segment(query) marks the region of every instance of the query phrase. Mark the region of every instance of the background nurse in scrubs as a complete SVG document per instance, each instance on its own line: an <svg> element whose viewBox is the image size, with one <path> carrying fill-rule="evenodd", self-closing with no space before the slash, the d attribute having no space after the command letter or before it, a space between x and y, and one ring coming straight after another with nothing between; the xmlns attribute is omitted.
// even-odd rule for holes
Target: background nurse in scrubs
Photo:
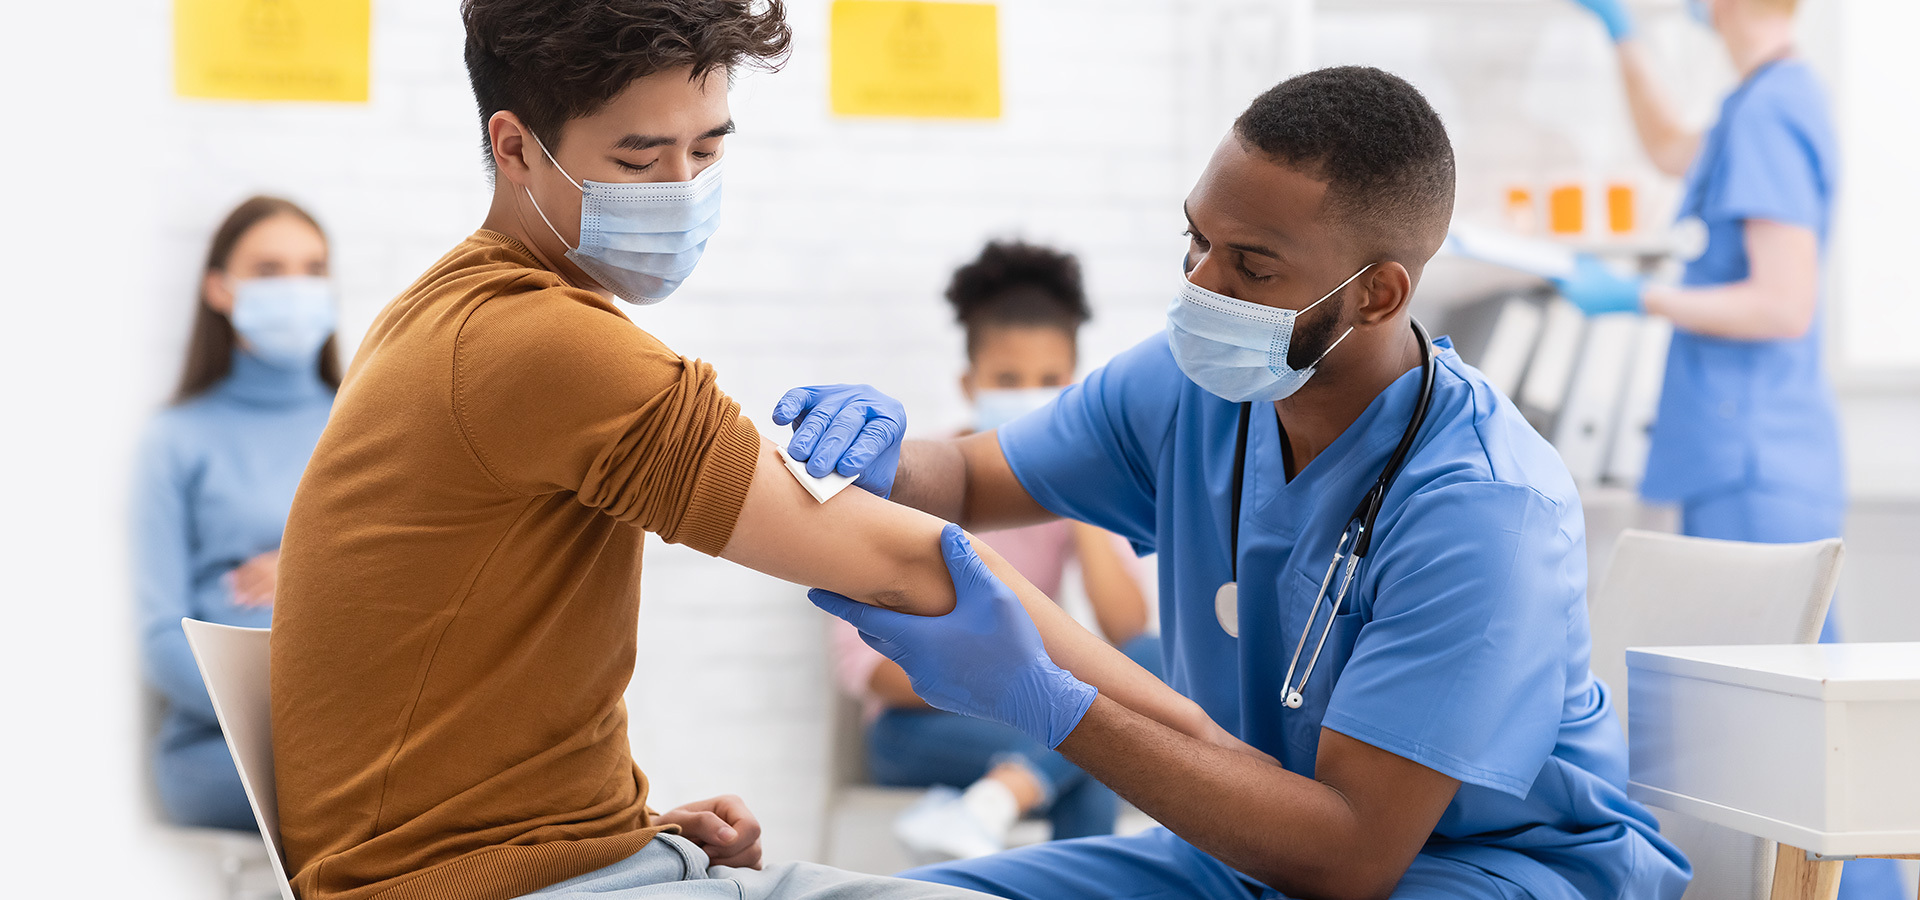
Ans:
<svg viewBox="0 0 1920 900"><path fill-rule="evenodd" d="M1694 17L1717 31L1741 79L1722 104L1718 119L1704 135L1685 126L1660 88L1623 0L1575 0L1599 17L1615 43L1635 128L1649 157L1662 172L1686 178L1680 218L1697 220L1706 237L1704 252L1687 263L1678 288L1617 276L1589 257L1558 287L1588 314L1639 312L1666 317L1675 327L1642 493L1648 500L1680 504L1682 532L1691 536L1770 543L1807 541L1840 536L1846 501L1835 404L1822 357L1821 271L1837 186L1838 153L1825 94L1809 66L1794 55L1794 0L1689 0ZM1884 859L1848 863L1840 893L1850 900L1900 896L1895 864ZM1831 609L1820 640L1840 639Z"/></svg>

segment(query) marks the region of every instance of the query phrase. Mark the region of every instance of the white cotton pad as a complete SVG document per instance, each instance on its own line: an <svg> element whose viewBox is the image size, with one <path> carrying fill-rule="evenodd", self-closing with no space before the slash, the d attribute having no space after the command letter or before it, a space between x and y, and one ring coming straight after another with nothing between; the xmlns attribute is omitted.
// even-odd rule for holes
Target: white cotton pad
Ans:
<svg viewBox="0 0 1920 900"><path fill-rule="evenodd" d="M776 444L776 448L786 467L807 491L811 495L819 502L824 503L853 483L857 476L849 476L833 473L823 477L815 477L807 472L806 463L798 461L789 455L785 447Z"/></svg>

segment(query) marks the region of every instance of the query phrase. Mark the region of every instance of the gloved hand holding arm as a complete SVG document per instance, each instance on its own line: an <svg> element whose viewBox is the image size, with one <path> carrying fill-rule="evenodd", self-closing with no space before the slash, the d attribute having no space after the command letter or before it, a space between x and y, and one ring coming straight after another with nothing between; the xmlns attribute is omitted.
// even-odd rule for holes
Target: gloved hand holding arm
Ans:
<svg viewBox="0 0 1920 900"><path fill-rule="evenodd" d="M1067 738L1091 705L1098 691L1054 664L1034 624L1018 597L988 570L961 527L949 524L941 532L941 549L957 594L953 611L941 617L918 616L862 604L820 588L808 592L816 606L855 625L869 645L901 666L911 679L916 694L937 708L1011 726L1051 748Z"/></svg>

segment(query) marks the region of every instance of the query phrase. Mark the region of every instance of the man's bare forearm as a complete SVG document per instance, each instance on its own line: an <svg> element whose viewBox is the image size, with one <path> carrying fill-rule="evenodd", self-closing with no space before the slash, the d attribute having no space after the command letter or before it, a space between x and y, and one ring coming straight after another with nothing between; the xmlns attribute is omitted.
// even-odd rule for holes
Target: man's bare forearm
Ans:
<svg viewBox="0 0 1920 900"><path fill-rule="evenodd" d="M901 456L890 498L894 501L966 527L967 523L962 520L967 483L966 462L955 440L914 440L902 444Z"/></svg>
<svg viewBox="0 0 1920 900"><path fill-rule="evenodd" d="M1163 727L1102 695L1058 749L1066 757L1184 839L1215 858L1291 896L1336 898L1386 896L1412 859L1387 859L1338 790L1250 756L1215 747Z"/></svg>

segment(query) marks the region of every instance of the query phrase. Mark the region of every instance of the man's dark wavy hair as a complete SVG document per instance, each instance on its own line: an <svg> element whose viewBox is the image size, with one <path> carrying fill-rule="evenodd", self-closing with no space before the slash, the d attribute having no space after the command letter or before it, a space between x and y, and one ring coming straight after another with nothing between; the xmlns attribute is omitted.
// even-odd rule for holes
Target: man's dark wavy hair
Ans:
<svg viewBox="0 0 1920 900"><path fill-rule="evenodd" d="M466 31L465 60L485 137L486 122L501 109L513 112L556 154L562 126L569 120L595 114L639 77L688 66L695 80L716 72L727 76L743 65L774 71L783 63L792 38L779 0L648 0L463 0L461 8Z"/></svg>

